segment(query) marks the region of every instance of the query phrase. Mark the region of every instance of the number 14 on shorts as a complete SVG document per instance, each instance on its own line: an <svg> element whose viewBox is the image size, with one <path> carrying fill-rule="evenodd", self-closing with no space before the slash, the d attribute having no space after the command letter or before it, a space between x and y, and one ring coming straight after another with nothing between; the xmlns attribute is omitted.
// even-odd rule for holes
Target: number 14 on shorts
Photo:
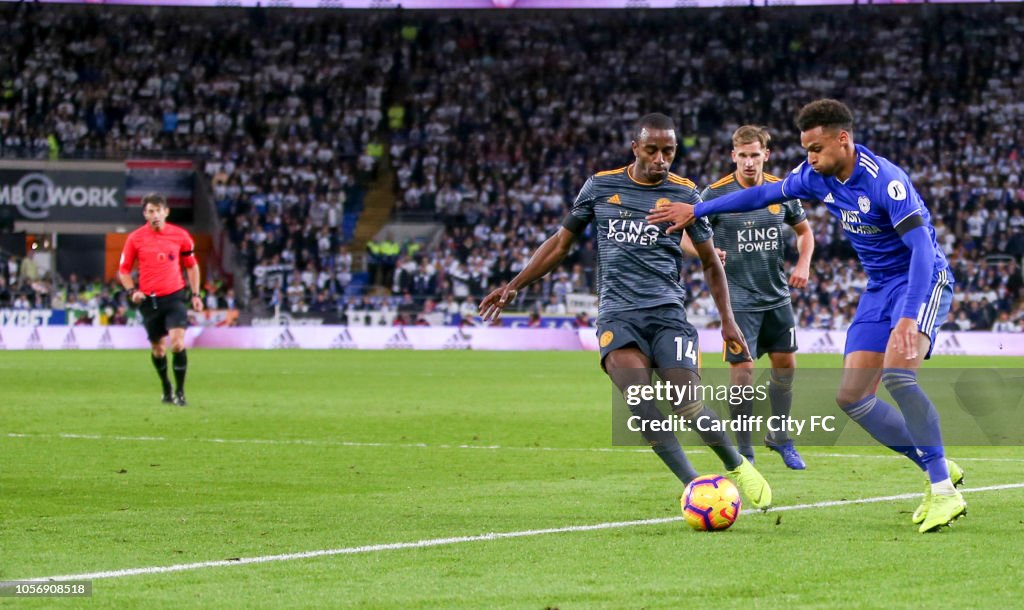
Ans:
<svg viewBox="0 0 1024 610"><path fill-rule="evenodd" d="M698 362L698 357L695 349L694 348L694 340L681 337L675 337L676 353L676 360L681 362L684 358L689 360L693 366L697 366Z"/></svg>

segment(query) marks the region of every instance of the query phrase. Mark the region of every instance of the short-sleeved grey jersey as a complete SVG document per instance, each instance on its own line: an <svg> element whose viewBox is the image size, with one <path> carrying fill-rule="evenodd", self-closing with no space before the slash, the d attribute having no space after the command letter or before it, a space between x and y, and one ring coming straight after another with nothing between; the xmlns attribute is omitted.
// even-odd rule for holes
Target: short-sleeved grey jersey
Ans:
<svg viewBox="0 0 1024 610"><path fill-rule="evenodd" d="M670 202L697 203L701 201L694 182L670 173L666 179L656 184L641 183L630 177L627 167L597 173L585 183L563 224L570 231L578 233L593 222L599 260L599 313L604 313L654 307L672 303L685 304L685 292L680 283L680 268L683 257L679 234L666 234L667 224L651 225L644 219L650 210ZM686 229L694 244L706 241L713 236L709 222L701 219Z"/></svg>
<svg viewBox="0 0 1024 610"><path fill-rule="evenodd" d="M749 212L718 214L707 217L714 231L714 245L726 252L725 268L733 311L762 311L775 308L790 302L790 294L784 266L784 246L783 223L793 226L805 220L806 215L799 200L790 200L783 203L770 205L766 208ZM704 189L701 196L706 201L743 189L733 173ZM765 182L780 182L779 178L764 173Z"/></svg>

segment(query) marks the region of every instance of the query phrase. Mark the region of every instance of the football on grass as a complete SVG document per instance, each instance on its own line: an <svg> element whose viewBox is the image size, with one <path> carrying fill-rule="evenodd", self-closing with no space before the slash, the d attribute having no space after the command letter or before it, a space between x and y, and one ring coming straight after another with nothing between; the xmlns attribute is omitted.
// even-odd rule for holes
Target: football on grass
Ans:
<svg viewBox="0 0 1024 610"><path fill-rule="evenodd" d="M694 529L700 531L716 531L728 529L738 518L741 506L741 499L738 489L729 479L720 475L705 475L695 479L688 484L681 499L682 512L685 520Z"/></svg>

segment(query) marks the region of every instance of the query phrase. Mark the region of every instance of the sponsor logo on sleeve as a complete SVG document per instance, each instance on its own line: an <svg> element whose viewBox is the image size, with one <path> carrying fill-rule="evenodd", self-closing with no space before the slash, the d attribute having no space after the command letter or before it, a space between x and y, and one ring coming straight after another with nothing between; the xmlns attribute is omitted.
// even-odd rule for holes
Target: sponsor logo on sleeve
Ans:
<svg viewBox="0 0 1024 610"><path fill-rule="evenodd" d="M898 180L892 180L887 187L887 193L894 201L901 201L906 199L907 195L907 188Z"/></svg>

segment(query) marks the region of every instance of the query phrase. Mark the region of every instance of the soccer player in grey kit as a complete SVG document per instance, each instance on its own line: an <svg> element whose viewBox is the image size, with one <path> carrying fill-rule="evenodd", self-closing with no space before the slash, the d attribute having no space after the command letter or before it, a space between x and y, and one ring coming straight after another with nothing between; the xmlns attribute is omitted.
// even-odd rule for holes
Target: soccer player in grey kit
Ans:
<svg viewBox="0 0 1024 610"><path fill-rule="evenodd" d="M767 352L771 366L771 377L768 394L773 417L790 417L793 375L796 367L796 325L788 287L803 288L807 283L814 246L814 238L800 200L793 199L758 210L741 213L718 214L707 217L713 229L715 246L723 257L732 307L737 324L743 332L752 358L726 350L724 357L730 365L732 384L742 386L752 386L754 361ZM763 184L780 182L779 178L763 172L764 164L769 157L770 134L764 128L745 124L733 132L731 156L736 165L736 170L706 188L701 194L704 201ZM769 432L764 441L768 448L779 453L787 467L801 471L807 467L785 430ZM784 267L784 239L783 228L791 225L797 236L798 261L788 279ZM736 435L740 453L753 462L754 454L750 429L738 429ZM753 403L748 399L729 406L734 420L752 416ZM684 237L684 249L690 251L692 247Z"/></svg>
<svg viewBox="0 0 1024 610"><path fill-rule="evenodd" d="M519 275L484 298L479 309L484 320L495 319L519 291L550 273L567 256L578 235L593 224L599 258L599 317L597 325L602 367L619 390L650 384L652 368L660 378L685 391L699 382L699 347L697 330L687 321L684 305L685 294L679 280L683 253L679 238L669 236L663 226L646 222L647 210L676 201L701 202L694 183L669 171L678 147L674 124L669 117L656 113L643 116L635 126L631 148L636 160L628 166L598 173L588 179L557 233L540 245ZM686 229L699 254L706 279L722 318L722 339L736 351L748 353L744 339L732 316L724 270L711 242L712 232L706 221ZM718 455L730 475L755 508L766 509L772 504L771 488L758 471L732 447L723 431L697 429L703 441ZM642 434L657 455L684 485L697 476L673 432L642 427ZM689 391L689 398L677 406L674 413L690 421L718 417ZM653 401L640 400L629 409L644 422L665 419Z"/></svg>

